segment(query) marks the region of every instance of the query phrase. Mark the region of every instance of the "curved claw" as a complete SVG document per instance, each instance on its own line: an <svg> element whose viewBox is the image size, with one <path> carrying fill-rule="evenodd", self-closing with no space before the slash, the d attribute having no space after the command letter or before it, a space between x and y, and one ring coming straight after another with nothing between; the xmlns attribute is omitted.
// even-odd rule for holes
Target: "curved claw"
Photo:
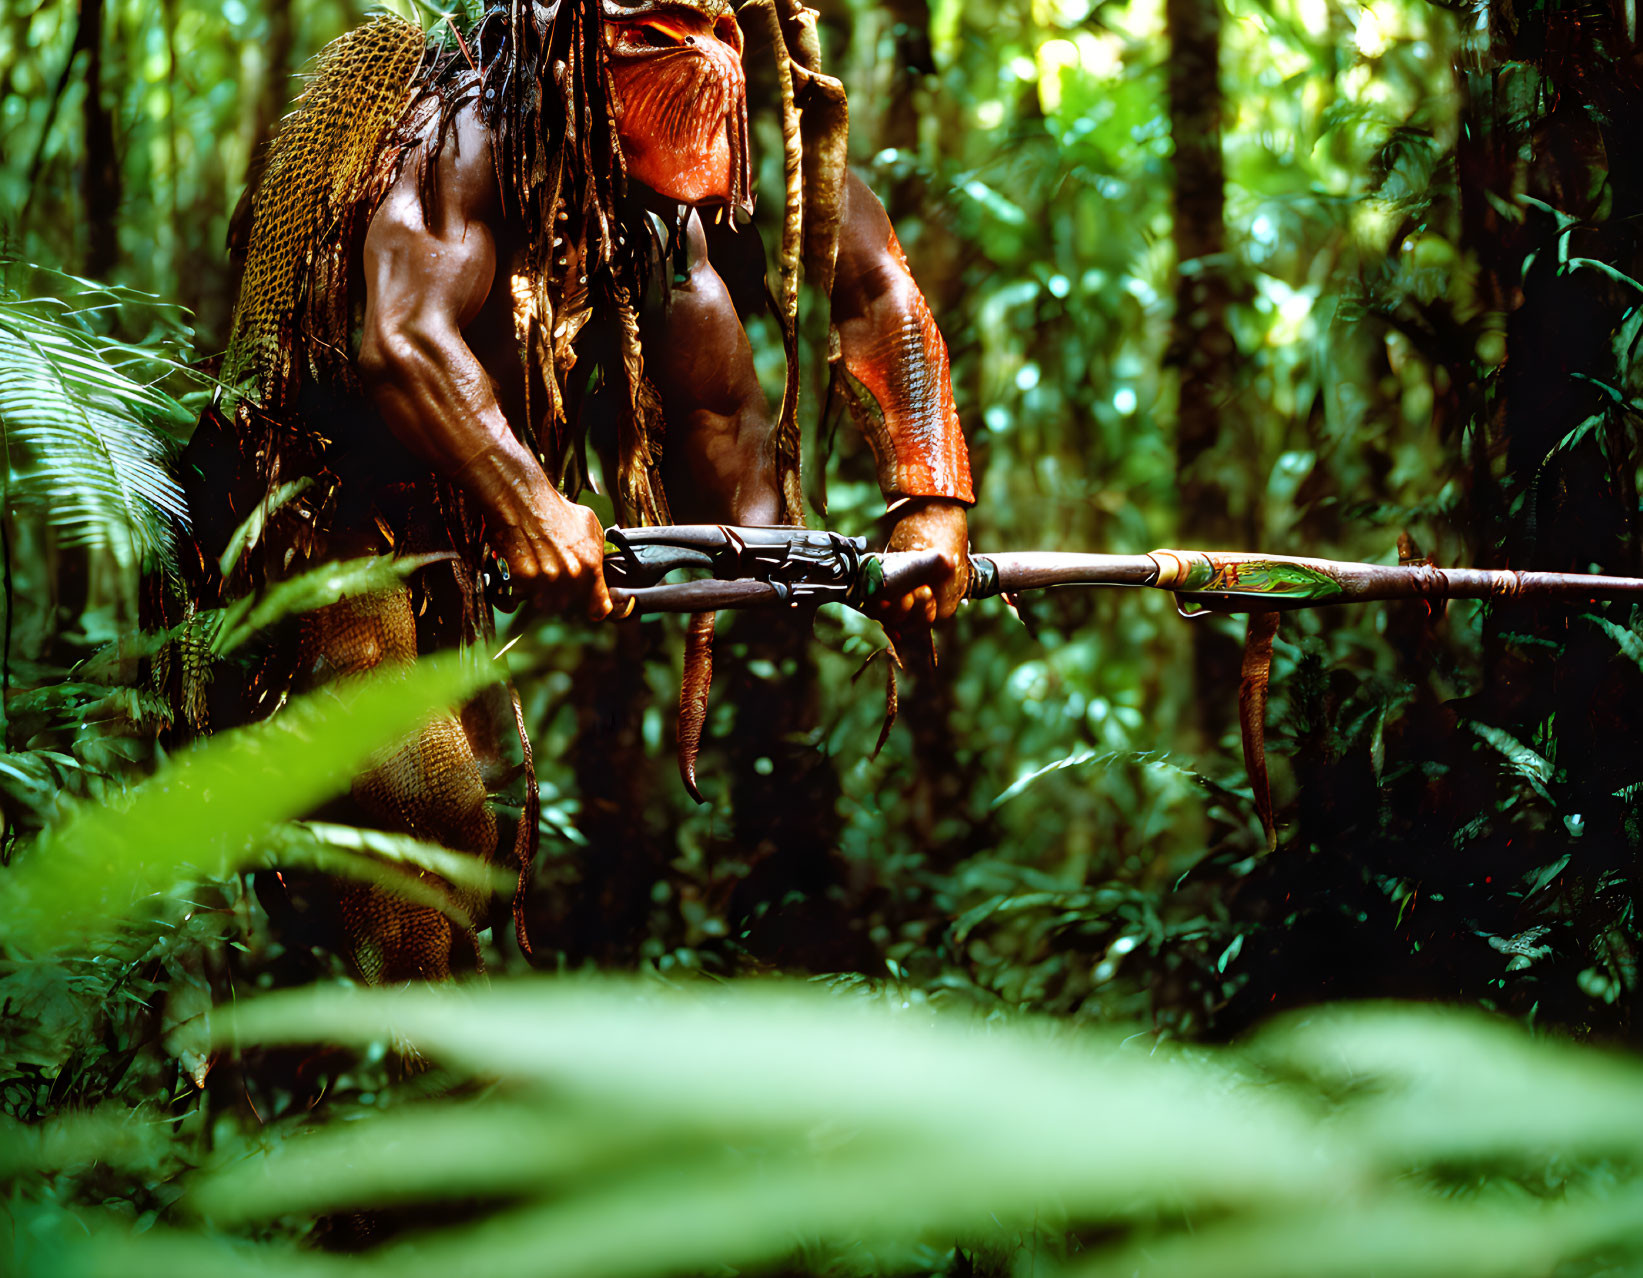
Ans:
<svg viewBox="0 0 1643 1278"><path fill-rule="evenodd" d="M677 756L680 775L687 791L698 804L707 802L697 786L696 763L705 724L708 700L713 675L712 648L716 613L693 613L687 628L677 728Z"/></svg>
<svg viewBox="0 0 1643 1278"><path fill-rule="evenodd" d="M1277 850L1277 834L1264 745L1264 723L1273 646L1281 615L1276 610L1250 613L1239 691L1239 712L1244 758L1268 852Z"/></svg>

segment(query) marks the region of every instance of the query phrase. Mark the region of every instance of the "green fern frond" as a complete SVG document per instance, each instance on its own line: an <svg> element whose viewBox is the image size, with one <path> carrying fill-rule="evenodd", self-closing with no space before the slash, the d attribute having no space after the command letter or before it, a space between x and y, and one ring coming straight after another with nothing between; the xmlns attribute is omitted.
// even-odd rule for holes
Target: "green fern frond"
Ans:
<svg viewBox="0 0 1643 1278"><path fill-rule="evenodd" d="M187 420L188 414L173 397L133 376L150 366L177 367L162 351L96 337L83 322L91 306L78 311L63 300L0 298L0 441L5 448L6 506L38 513L73 543L107 548L124 565L166 565L172 562L174 529L189 522L184 495L164 464L172 446L163 426Z"/></svg>

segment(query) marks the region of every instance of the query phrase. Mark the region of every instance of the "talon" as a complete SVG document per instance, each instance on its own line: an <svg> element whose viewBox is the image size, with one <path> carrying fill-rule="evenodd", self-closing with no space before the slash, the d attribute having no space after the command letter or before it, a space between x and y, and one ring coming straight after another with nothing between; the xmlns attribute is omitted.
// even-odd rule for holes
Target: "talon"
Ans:
<svg viewBox="0 0 1643 1278"><path fill-rule="evenodd" d="M707 802L697 786L696 763L705 724L708 700L712 679L712 645L716 615L710 612L692 615L687 630L677 729L677 757L681 779L688 793L699 804Z"/></svg>
<svg viewBox="0 0 1643 1278"><path fill-rule="evenodd" d="M1281 615L1275 611L1250 613L1239 687L1239 709L1243 753L1268 853L1277 850L1277 832L1264 746L1264 725L1273 643Z"/></svg>

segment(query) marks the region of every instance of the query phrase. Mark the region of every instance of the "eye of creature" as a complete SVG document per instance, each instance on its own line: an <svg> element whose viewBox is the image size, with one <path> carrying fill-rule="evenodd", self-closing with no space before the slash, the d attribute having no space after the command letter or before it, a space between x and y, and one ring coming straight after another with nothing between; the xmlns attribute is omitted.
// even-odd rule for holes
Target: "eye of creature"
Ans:
<svg viewBox="0 0 1643 1278"><path fill-rule="evenodd" d="M652 48L675 48L692 42L679 30L650 21L640 26L637 33L637 42Z"/></svg>

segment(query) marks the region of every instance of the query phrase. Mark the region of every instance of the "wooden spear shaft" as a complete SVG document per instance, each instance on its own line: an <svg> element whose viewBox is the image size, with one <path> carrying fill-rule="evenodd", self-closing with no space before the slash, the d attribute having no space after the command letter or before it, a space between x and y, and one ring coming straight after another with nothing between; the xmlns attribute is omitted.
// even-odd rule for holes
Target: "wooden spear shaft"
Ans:
<svg viewBox="0 0 1643 1278"><path fill-rule="evenodd" d="M1135 555L1023 552L971 556L970 599L1062 586L1158 587L1176 593L1184 612L1262 612L1328 605L1416 598L1437 602L1446 599L1508 600L1533 598L1572 601L1643 597L1643 578L1571 573L1374 564L1240 552L1164 550ZM814 604L831 599L756 579L712 579L634 589L612 588L617 615ZM941 557L931 552L905 552L863 556L868 582L857 601L898 596L941 576Z"/></svg>
<svg viewBox="0 0 1643 1278"><path fill-rule="evenodd" d="M1046 553L972 556L972 598L1052 585L1143 585L1170 590L1181 597L1187 609L1243 612L1412 598L1432 600L1541 598L1571 600L1593 600L1643 596L1643 579L1591 574L1433 567L1429 565L1386 565L1242 552L1162 550L1135 557Z"/></svg>

